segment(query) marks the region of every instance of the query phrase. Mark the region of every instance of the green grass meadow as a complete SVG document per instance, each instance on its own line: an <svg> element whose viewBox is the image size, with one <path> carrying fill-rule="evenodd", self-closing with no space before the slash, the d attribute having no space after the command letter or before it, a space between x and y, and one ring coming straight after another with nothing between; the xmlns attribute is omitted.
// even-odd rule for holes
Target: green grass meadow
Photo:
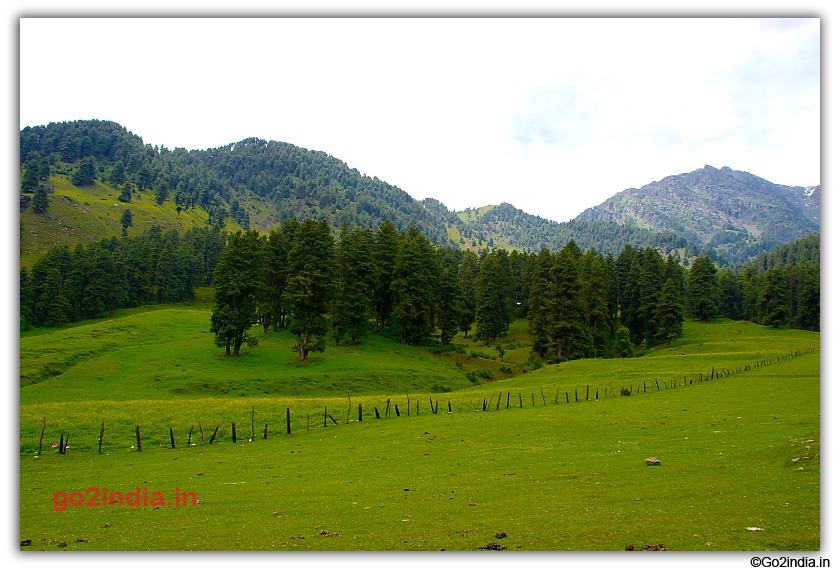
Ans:
<svg viewBox="0 0 840 570"><path fill-rule="evenodd" d="M523 373L528 355L526 323L516 320L506 338L505 360L494 350L461 338L467 353L432 354L428 349L403 346L381 334L365 337L358 347L332 346L306 363L297 364L293 337L285 332L260 335L259 347L244 349L241 358L225 357L209 334L209 306L145 306L116 313L114 318L22 333L20 340L20 539L33 541L20 550L126 550L473 551L494 541L510 551L611 551L657 543L677 551L811 551L820 550L820 334L723 320L708 323L686 322L684 338L634 359L575 361ZM98 503L103 486L110 492L162 493L169 505L85 505L54 509L54 494L61 492ZM194 494L196 505L174 506L175 489ZM472 383L464 372L489 369L494 379ZM69 448L63 456L52 446L69 432ZM102 454L97 453L101 422L106 422ZM47 419L41 456L38 451L44 413ZM136 450L136 425L140 425L143 452ZM649 467L644 460L655 455L663 464Z"/></svg>

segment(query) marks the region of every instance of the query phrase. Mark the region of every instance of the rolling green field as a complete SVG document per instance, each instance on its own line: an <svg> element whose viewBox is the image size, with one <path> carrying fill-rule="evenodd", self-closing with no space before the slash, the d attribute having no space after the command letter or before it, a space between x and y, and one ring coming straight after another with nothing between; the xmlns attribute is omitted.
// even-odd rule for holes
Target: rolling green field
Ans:
<svg viewBox="0 0 840 570"><path fill-rule="evenodd" d="M260 336L260 345L237 359L224 357L209 334L209 305L141 307L116 313L114 318L21 335L20 442L20 539L33 541L20 550L475 550L494 541L508 550L623 550L628 545L662 544L669 550L818 550L820 546L820 370L818 333L772 329L738 321L686 322L684 338L637 359L575 361L522 373L528 354L525 322L513 322L504 363L496 351L460 338L467 352L436 355L427 349L403 346L379 334L366 337L359 347L331 347L305 364L296 363L292 336L284 332ZM55 492L80 493L96 502L92 488L121 492L161 493L170 504L53 507ZM175 488L195 495L196 505L174 505ZM471 383L464 372L487 368L493 380ZM69 432L67 455L51 447ZM44 412L47 420L41 457L37 457ZM101 422L106 422L102 455L97 453ZM141 426L143 452L136 451L136 425ZM653 455L663 462L658 467L644 464ZM632 387L632 396L619 396L620 389ZM171 449L170 427L177 441Z"/></svg>

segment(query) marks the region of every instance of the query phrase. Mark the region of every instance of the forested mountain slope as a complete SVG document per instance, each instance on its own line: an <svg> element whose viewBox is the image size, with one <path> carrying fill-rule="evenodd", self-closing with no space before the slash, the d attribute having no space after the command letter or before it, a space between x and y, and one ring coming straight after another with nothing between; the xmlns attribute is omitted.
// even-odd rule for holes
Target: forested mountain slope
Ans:
<svg viewBox="0 0 840 570"><path fill-rule="evenodd" d="M623 192L565 224L528 214L507 203L456 213L431 197L419 202L397 187L353 169L338 158L287 143L252 138L213 149L188 151L144 144L142 139L115 122L91 120L26 127L20 132L22 263L28 264L53 245L87 243L91 240L120 234L119 215L126 208L141 216L141 224L126 228L128 235L138 234L150 224L159 224L166 230L218 224L236 229L254 227L266 233L289 218L326 220L335 234L343 223L374 230L390 219L398 231L407 232L413 225L435 245L477 250L489 246L537 253L543 246L557 252L573 237L581 248L617 254L626 243L691 258L705 252L721 262L742 262L777 245L819 230L819 186L806 189L778 186L743 172L708 167Z"/></svg>

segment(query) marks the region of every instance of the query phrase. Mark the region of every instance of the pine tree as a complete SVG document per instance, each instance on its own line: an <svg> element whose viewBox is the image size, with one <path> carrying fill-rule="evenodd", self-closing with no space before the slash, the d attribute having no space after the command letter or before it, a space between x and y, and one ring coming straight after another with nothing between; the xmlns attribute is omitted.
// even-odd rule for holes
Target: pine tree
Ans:
<svg viewBox="0 0 840 570"><path fill-rule="evenodd" d="M656 311L656 319L657 325L656 338L663 339L667 339L669 348L672 348L672 340L682 335L683 313L684 308L682 295L679 285L675 279L669 279L666 284L662 292Z"/></svg>
<svg viewBox="0 0 840 570"><path fill-rule="evenodd" d="M349 226L345 223L341 226L339 242L336 249L337 274L336 283L336 292L333 302L331 319L336 335L336 347L344 335L350 334L350 346L356 346L358 338L367 333L367 325L371 316L370 300L372 287L376 277L373 256L373 232L369 229L364 230L357 227L350 231Z"/></svg>
<svg viewBox="0 0 840 570"><path fill-rule="evenodd" d="M326 318L333 291L335 273L334 254L334 243L328 223L324 219L318 222L308 217L299 227L287 258L286 288L281 298L288 315L290 332L297 336L298 361L306 361L311 351L321 352L325 350L328 325Z"/></svg>
<svg viewBox="0 0 840 570"><path fill-rule="evenodd" d="M94 157L85 157L80 163L74 171L71 177L72 184L78 187L91 185L94 184L96 177L96 169Z"/></svg>
<svg viewBox="0 0 840 570"><path fill-rule="evenodd" d="M788 319L787 292L787 287L781 269L774 268L769 270L765 273L765 284L758 301L762 317L761 324L777 328L786 324Z"/></svg>
<svg viewBox="0 0 840 570"><path fill-rule="evenodd" d="M287 283L287 258L300 226L297 218L290 218L285 221L280 231L272 230L268 237L265 264L265 277L266 287L263 297L260 302L260 312L263 325L263 333L267 334L271 327L275 331L286 327L286 310L282 300Z"/></svg>
<svg viewBox="0 0 840 570"><path fill-rule="evenodd" d="M531 275L530 296L528 302L529 335L532 343L532 351L538 358L545 358L551 349L551 345L549 337L547 307L549 291L551 286L551 270L554 260L548 248L542 248L537 256Z"/></svg>
<svg viewBox="0 0 840 570"><path fill-rule="evenodd" d="M802 280L799 291L798 310L796 317L796 325L801 329L820 331L820 275L819 266L815 263L811 261L807 261L802 264Z"/></svg>
<svg viewBox="0 0 840 570"><path fill-rule="evenodd" d="M551 271L551 282L546 302L547 325L552 351L557 362L594 356L594 343L588 327L586 302L583 292L583 286L579 273L580 251L573 239L559 252Z"/></svg>
<svg viewBox="0 0 840 570"><path fill-rule="evenodd" d="M423 236L416 227L412 226L402 240L394 262L394 271L391 283L391 292L394 306L391 316L394 326L400 330L400 339L403 344L417 344L430 336L434 326L434 268L433 249L428 239Z"/></svg>
<svg viewBox="0 0 840 570"><path fill-rule="evenodd" d="M35 190L35 194L32 203L33 211L37 213L42 213L48 210L49 204L49 200L47 194L46 188L42 185L38 185Z"/></svg>
<svg viewBox="0 0 840 570"><path fill-rule="evenodd" d="M374 312L375 326L377 331L381 330L389 320L393 307L393 294L391 288L396 258L400 245L400 236L391 220L386 220L381 225L375 236L374 245L374 259L376 271L376 280L372 296Z"/></svg>
<svg viewBox="0 0 840 570"><path fill-rule="evenodd" d="M478 274L478 256L471 250L465 250L460 264L458 270L458 276L459 284L464 296L464 310L460 318L459 330L463 331L465 339L469 338L469 332L475 320L476 301L475 296L475 279Z"/></svg>
<svg viewBox="0 0 840 570"><path fill-rule="evenodd" d="M447 248L442 252L440 260L441 273L437 290L437 325L440 330L440 341L442 345L449 344L459 330L467 310L463 291L460 284L456 255L451 249Z"/></svg>
<svg viewBox="0 0 840 570"><path fill-rule="evenodd" d="M215 284L214 307L211 317L211 332L215 333L215 345L226 348L226 354L235 356L239 356L241 347L244 343L254 347L258 341L247 332L258 320L257 304L264 285L262 277L264 245L263 240L255 229L244 233L240 231L231 236L229 241L222 253L215 271Z"/></svg>
<svg viewBox="0 0 840 570"><path fill-rule="evenodd" d="M485 249L479 260L479 273L475 280L476 312L475 331L476 337L483 337L487 347L491 347L494 340L498 338L500 334L508 330L511 319L511 302L510 293L511 277L508 256L506 250L498 249L491 252Z"/></svg>
<svg viewBox="0 0 840 570"><path fill-rule="evenodd" d="M30 160L26 165L21 182L21 191L26 192L33 192L39 184L39 172L40 170L39 165L35 160Z"/></svg>
<svg viewBox="0 0 840 570"><path fill-rule="evenodd" d="M689 290L690 308L692 315L702 321L706 321L715 317L718 311L717 270L712 260L704 255L696 260L689 271L688 284Z"/></svg>

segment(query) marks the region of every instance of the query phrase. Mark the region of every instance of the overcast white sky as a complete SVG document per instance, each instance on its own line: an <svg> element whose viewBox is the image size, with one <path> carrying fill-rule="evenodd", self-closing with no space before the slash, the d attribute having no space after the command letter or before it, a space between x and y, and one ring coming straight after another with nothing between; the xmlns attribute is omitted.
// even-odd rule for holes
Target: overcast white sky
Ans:
<svg viewBox="0 0 840 570"><path fill-rule="evenodd" d="M20 20L20 127L70 120L98 118L117 121L149 143L203 150L255 136L327 152L365 173L398 186L416 198L435 197L453 210L506 201L533 214L564 222L624 189L709 165L749 171L773 182L790 185L820 184L820 20L687 18L680 19L73 19L28 18Z"/></svg>

